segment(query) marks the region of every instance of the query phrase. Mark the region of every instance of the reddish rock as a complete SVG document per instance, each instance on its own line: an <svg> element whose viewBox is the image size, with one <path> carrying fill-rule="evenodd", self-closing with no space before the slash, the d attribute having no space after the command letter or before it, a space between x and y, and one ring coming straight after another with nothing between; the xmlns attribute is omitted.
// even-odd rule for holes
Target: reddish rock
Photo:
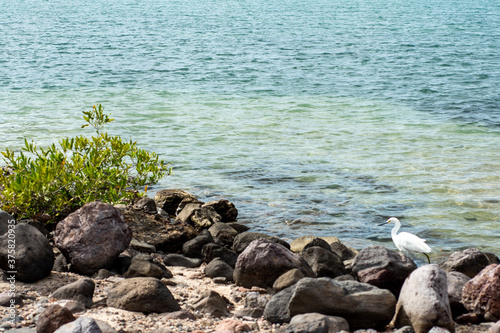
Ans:
<svg viewBox="0 0 500 333"><path fill-rule="evenodd" d="M76 319L73 315L70 310L57 304L54 304L47 307L42 313L38 319L36 325L36 329L37 333L52 333L56 331L60 327Z"/></svg>
<svg viewBox="0 0 500 333"><path fill-rule="evenodd" d="M467 310L472 312L488 321L496 321L500 320L500 265L496 264L493 264L488 266L472 279L466 283L462 291L462 302Z"/></svg>
<svg viewBox="0 0 500 333"><path fill-rule="evenodd" d="M238 320L228 319L223 321L215 328L215 333L238 333L247 332L251 331L250 327L246 324L245 323Z"/></svg>
<svg viewBox="0 0 500 333"><path fill-rule="evenodd" d="M120 210L106 203L96 201L87 204L71 214L57 225L55 233L55 244L61 251L71 264L74 270L87 275L92 274L112 263L118 256L122 252L127 248L132 238L132 232L125 221Z"/></svg>

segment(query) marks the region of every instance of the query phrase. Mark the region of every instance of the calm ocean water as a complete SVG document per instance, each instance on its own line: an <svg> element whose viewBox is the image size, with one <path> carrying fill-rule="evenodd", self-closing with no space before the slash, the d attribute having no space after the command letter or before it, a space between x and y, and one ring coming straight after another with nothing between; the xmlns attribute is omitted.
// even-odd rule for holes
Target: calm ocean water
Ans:
<svg viewBox="0 0 500 333"><path fill-rule="evenodd" d="M411 2L394 0L294 0L272 1L255 0L111 1L42 1L0 0L0 149L18 149L26 138L43 145L62 137L81 134L81 112L99 101L116 120L107 131L138 141L140 146L154 151L173 164L175 174L162 180L150 193L162 188L178 187L194 193L203 200L230 199L240 211L239 220L255 229L290 239L305 234L337 236L358 249L374 243L392 247L389 226L376 226L391 216L399 216L405 229L427 239L434 257L471 246L500 254L500 5L497 0L420 0Z"/></svg>

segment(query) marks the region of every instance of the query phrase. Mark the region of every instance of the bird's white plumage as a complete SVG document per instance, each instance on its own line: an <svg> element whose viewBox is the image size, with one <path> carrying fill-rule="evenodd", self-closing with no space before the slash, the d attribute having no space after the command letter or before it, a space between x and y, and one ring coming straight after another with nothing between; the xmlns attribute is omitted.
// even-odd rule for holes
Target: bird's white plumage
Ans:
<svg viewBox="0 0 500 333"><path fill-rule="evenodd" d="M397 218L393 217L383 224L388 223L394 223L395 225L391 232L391 236L393 241L397 248L401 251L410 251L414 252L427 253L431 252L431 248L425 243L425 239L422 239L415 235L407 232L396 233L400 230L401 224Z"/></svg>

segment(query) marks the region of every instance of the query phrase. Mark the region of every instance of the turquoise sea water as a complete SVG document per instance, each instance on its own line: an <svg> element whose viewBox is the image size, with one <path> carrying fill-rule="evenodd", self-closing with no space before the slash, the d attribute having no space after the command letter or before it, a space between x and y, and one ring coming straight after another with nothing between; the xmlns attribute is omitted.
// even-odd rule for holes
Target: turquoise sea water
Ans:
<svg viewBox="0 0 500 333"><path fill-rule="evenodd" d="M392 247L389 226L376 226L391 216L401 217L404 229L427 239L436 256L472 246L500 255L500 4L495 0L384 1L380 0L319 0L139 1L42 1L0 0L0 149L20 147L25 138L44 144L81 133L81 112L99 101L116 120L107 131L138 141L140 146L155 151L173 164L175 174L162 180L150 193L162 188L176 187L191 191L203 200L230 199L240 211L239 220L255 229L290 239L305 234L337 236L357 248L379 243Z"/></svg>

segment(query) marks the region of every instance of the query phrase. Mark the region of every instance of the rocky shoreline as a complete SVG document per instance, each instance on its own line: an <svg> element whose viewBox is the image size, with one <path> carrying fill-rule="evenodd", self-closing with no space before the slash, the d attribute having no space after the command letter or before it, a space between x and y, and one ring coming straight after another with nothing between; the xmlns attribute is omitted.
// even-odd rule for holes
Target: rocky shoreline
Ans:
<svg viewBox="0 0 500 333"><path fill-rule="evenodd" d="M0 266L3 278L0 284L0 330L11 333L36 332L156 332L377 332L500 332L500 265L497 255L471 248L454 253L440 263L418 267L408 256L381 246L353 249L335 237L303 236L289 243L271 235L254 232L236 222L238 213L235 205L226 200L203 203L191 194L181 190L161 190L153 198L142 198L130 206L113 206L99 202L90 203L71 214L50 232L37 221L16 221L7 213L0 211Z"/></svg>

